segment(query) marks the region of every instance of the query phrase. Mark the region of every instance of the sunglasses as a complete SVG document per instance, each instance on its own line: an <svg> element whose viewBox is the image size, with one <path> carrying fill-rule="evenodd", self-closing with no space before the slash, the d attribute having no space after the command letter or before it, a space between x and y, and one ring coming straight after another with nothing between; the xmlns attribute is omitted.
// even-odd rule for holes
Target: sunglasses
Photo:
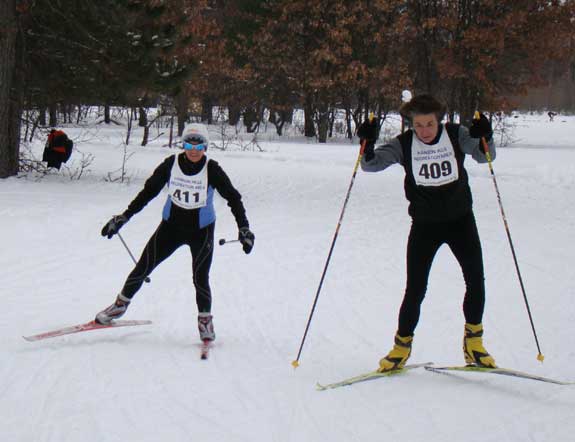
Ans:
<svg viewBox="0 0 575 442"><path fill-rule="evenodd" d="M186 150L199 150L197 151L205 150L206 146L205 144L194 144L187 142L183 142L183 148Z"/></svg>

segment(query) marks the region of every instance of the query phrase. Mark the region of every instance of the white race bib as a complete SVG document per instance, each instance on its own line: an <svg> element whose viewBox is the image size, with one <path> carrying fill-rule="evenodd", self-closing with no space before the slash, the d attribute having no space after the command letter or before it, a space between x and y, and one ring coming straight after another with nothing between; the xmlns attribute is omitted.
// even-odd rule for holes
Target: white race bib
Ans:
<svg viewBox="0 0 575 442"><path fill-rule="evenodd" d="M441 186L456 181L459 177L459 172L458 165L453 146L450 140L445 127L443 127L442 134L438 143L434 145L428 145L419 140L414 131L412 143L412 171L416 185L427 186Z"/></svg>
<svg viewBox="0 0 575 442"><path fill-rule="evenodd" d="M170 180L168 184L168 190L172 203L184 209L196 209L206 206L207 199L208 179L208 162L207 158L204 166L198 174L190 176L184 174L181 169L178 163L178 159L176 156L171 172Z"/></svg>

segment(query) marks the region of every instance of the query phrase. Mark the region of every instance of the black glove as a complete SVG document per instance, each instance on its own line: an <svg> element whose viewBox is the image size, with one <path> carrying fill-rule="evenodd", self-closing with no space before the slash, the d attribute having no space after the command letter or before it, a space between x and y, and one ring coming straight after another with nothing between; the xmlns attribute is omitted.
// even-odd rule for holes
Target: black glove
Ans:
<svg viewBox="0 0 575 442"><path fill-rule="evenodd" d="M244 251L247 254L249 254L254 246L255 238L254 234L250 231L249 227L240 227L238 235L238 239L241 243Z"/></svg>
<svg viewBox="0 0 575 442"><path fill-rule="evenodd" d="M116 215L109 221L106 224L102 229L101 234L103 236L107 236L109 240L113 235L117 234L123 225L128 222L128 218L123 215Z"/></svg>
<svg viewBox="0 0 575 442"><path fill-rule="evenodd" d="M485 137L486 141L488 141L492 138L493 130L491 124L488 118L484 114L480 114L480 119L473 119L472 125L469 129L469 133L472 138L480 138Z"/></svg>
<svg viewBox="0 0 575 442"><path fill-rule="evenodd" d="M374 118L371 120L366 120L358 127L357 134L361 141L365 140L365 148L363 154L365 161L370 161L374 158L375 154L374 153L375 143L379 135L379 123L378 119Z"/></svg>
<svg viewBox="0 0 575 442"><path fill-rule="evenodd" d="M379 121L376 117L371 120L367 120L365 121L358 127L357 134L360 140L366 140L367 144L371 143L375 144L378 138L379 134Z"/></svg>

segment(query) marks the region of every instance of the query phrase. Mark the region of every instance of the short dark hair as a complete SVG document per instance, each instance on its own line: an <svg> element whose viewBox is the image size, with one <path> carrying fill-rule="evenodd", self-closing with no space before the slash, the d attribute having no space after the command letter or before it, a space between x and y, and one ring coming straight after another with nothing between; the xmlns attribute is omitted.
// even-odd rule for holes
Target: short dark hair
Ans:
<svg viewBox="0 0 575 442"><path fill-rule="evenodd" d="M412 121L414 116L426 114L435 114L439 123L441 122L446 112L446 106L430 94L421 94L414 97L408 102L403 104L400 108L400 114L405 118Z"/></svg>

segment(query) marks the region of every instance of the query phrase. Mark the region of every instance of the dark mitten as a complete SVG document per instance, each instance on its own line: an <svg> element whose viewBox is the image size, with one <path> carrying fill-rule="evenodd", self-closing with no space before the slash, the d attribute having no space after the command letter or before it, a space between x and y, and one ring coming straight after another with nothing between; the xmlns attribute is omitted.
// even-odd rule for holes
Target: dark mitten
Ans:
<svg viewBox="0 0 575 442"><path fill-rule="evenodd" d="M486 141L490 139L493 133L493 129L489 120L484 114L480 114L480 118L477 119L473 119L472 125L469 129L469 133L472 138L480 138L485 137Z"/></svg>
<svg viewBox="0 0 575 442"><path fill-rule="evenodd" d="M375 156L374 150L375 146L375 142L366 142L365 149L363 153L363 158L368 162L372 160Z"/></svg>
<svg viewBox="0 0 575 442"><path fill-rule="evenodd" d="M357 134L360 140L365 140L369 143L375 143L379 135L379 121L376 117L371 120L366 120L358 127Z"/></svg>
<svg viewBox="0 0 575 442"><path fill-rule="evenodd" d="M250 253L254 245L255 239L255 235L250 231L249 227L240 227L238 235L238 239L241 243L244 251L247 255Z"/></svg>
<svg viewBox="0 0 575 442"><path fill-rule="evenodd" d="M106 224L102 229L101 234L103 236L107 236L108 239L112 238L113 235L117 234L123 225L128 222L128 218L123 215L116 215L109 221Z"/></svg>

